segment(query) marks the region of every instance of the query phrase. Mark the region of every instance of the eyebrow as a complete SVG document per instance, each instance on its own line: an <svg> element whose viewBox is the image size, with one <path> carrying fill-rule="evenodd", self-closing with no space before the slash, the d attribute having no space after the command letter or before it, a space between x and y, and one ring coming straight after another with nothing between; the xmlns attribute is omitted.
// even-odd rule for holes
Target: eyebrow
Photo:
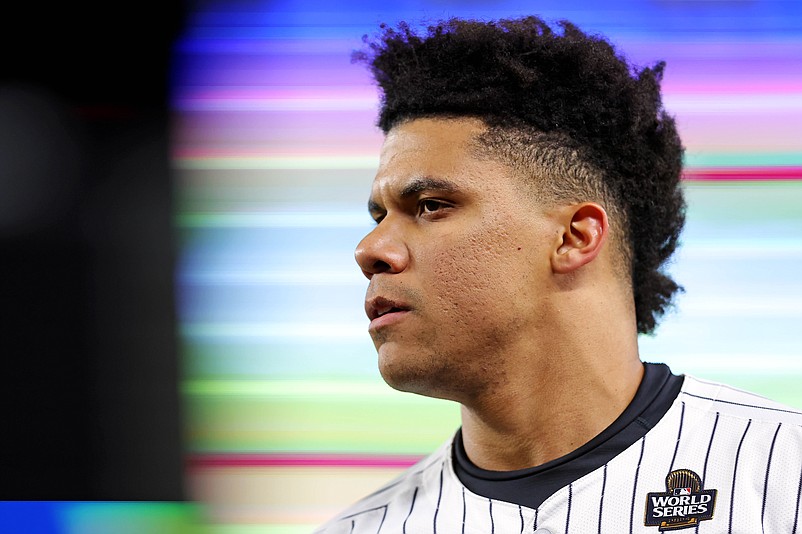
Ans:
<svg viewBox="0 0 802 534"><path fill-rule="evenodd" d="M399 193L401 198L407 198L418 194L424 191L429 191L434 190L448 192L452 193L457 191L457 187L451 182L444 180L428 177L422 177L411 180Z"/></svg>
<svg viewBox="0 0 802 534"><path fill-rule="evenodd" d="M398 195L403 199L405 199L425 191L439 191L453 193L458 191L456 185L449 181L430 177L420 177L412 180L403 187ZM376 202L369 198L368 205L368 211L372 213L383 211L383 208Z"/></svg>

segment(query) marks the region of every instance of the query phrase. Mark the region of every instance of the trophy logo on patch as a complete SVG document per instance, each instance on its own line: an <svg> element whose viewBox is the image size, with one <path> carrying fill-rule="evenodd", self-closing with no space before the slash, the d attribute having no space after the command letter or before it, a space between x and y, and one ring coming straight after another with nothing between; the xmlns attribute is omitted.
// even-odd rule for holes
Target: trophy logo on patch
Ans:
<svg viewBox="0 0 802 534"><path fill-rule="evenodd" d="M716 500L717 490L713 489L703 490L700 476L692 471L685 469L671 471L666 478L666 491L648 493L645 514L645 526L657 526L659 531L668 531L696 527L700 521L712 519Z"/></svg>

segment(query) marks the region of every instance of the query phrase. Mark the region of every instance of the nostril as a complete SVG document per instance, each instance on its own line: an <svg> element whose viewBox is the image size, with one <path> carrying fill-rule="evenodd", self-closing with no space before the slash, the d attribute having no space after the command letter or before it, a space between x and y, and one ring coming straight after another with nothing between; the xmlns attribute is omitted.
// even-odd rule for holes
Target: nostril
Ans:
<svg viewBox="0 0 802 534"><path fill-rule="evenodd" d="M376 260L373 265L373 272L378 273L387 272L391 270L391 266L386 262L381 260Z"/></svg>

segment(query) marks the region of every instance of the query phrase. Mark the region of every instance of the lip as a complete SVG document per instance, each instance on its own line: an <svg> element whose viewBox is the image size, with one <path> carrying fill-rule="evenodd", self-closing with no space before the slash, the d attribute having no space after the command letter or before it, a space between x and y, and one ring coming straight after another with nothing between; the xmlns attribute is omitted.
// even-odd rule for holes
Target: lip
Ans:
<svg viewBox="0 0 802 534"><path fill-rule="evenodd" d="M374 331L391 325L403 319L409 312L409 310L398 310L400 311L387 313L371 321L368 328L369 331Z"/></svg>
<svg viewBox="0 0 802 534"><path fill-rule="evenodd" d="M400 320L410 312L410 307L405 303L384 297L379 296L366 300L365 305L365 310L367 315L370 320L369 330L375 330L392 324Z"/></svg>

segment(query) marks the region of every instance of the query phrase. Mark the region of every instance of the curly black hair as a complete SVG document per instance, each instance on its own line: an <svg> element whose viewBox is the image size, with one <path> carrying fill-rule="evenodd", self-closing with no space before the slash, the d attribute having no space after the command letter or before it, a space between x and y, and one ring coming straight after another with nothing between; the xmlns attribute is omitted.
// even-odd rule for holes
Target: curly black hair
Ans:
<svg viewBox="0 0 802 534"><path fill-rule="evenodd" d="M477 142L485 154L497 157L539 179L537 186L555 199L602 201L618 234L624 274L631 278L638 333L651 333L681 287L661 270L676 248L685 218L685 203L680 183L683 149L674 121L662 107L660 89L664 63L640 69L630 65L604 37L586 34L568 21L560 21L558 31L536 16L517 19L493 21L450 19L416 32L403 21L396 29L383 24L377 39L364 38L367 47L353 53L353 60L367 63L382 93L378 125L385 134L401 122L424 117L476 117L489 127Z"/></svg>

